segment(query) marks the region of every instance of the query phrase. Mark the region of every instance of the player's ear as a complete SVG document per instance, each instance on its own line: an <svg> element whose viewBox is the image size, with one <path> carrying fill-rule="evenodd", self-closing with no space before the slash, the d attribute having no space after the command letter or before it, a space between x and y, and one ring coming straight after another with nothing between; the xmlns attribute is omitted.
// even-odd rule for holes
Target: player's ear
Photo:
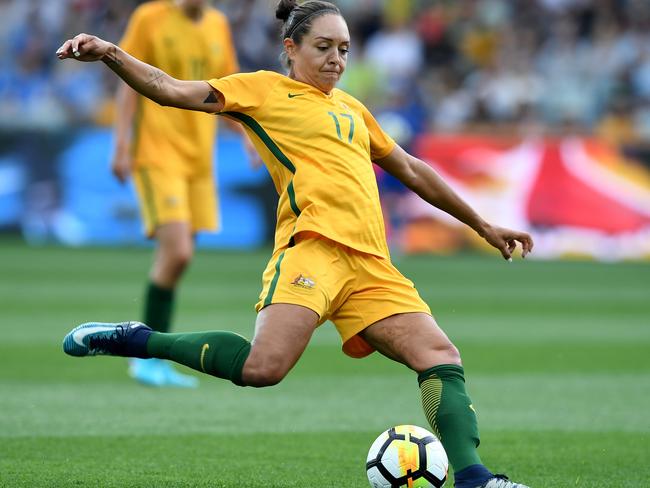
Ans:
<svg viewBox="0 0 650 488"><path fill-rule="evenodd" d="M296 44L293 39L289 38L285 38L283 42L284 48L287 55L289 59L292 59L295 53L297 47Z"/></svg>

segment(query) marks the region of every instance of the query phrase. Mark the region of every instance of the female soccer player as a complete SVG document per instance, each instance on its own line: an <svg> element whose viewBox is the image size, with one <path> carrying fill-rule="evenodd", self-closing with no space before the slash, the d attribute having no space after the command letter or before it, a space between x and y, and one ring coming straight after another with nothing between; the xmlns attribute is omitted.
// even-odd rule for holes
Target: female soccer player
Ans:
<svg viewBox="0 0 650 488"><path fill-rule="evenodd" d="M468 225L510 260L517 241L521 243L524 257L534 246L529 234L490 225L454 193L430 166L405 152L383 131L368 110L353 97L335 88L346 66L350 37L346 23L335 4L311 0L298 6L295 0L280 0L276 14L283 22L283 44L289 70L288 76L266 71L234 75L208 81L181 81L130 56L119 47L85 33L66 41L57 52L59 59L100 60L137 91L160 104L224 115L240 122L250 134L278 189L279 201L275 248L264 275L253 342L227 331L169 334L157 332L138 322L115 324L85 323L72 330L64 339L64 351L74 357L99 354L169 359L239 385L262 387L279 383L299 359L317 326L330 319L342 337L343 351L353 357L364 357L374 350L417 371L425 414L449 455L458 488L526 488L500 475L494 475L483 465L477 452L479 441L476 415L465 389L464 373L458 350L438 326L412 284L390 262L372 163L378 164L427 201Z"/></svg>

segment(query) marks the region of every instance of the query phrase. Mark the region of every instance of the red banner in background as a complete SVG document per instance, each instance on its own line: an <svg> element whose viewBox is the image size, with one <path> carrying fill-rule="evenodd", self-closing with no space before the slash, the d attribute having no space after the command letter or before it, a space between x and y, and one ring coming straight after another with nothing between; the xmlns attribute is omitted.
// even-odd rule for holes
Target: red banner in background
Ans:
<svg viewBox="0 0 650 488"><path fill-rule="evenodd" d="M569 256L584 256L607 260L650 258L650 171L639 163L630 160L602 141L590 138L539 138L520 140L495 136L446 135L421 137L415 144L415 154L436 169L454 189L488 220L496 224L525 230L532 233L536 241L534 256L542 258ZM452 251L468 244L482 246L482 241L453 219L422 201L416 196L407 192L397 195L389 193L387 197L393 199L387 207L391 241L407 252Z"/></svg>

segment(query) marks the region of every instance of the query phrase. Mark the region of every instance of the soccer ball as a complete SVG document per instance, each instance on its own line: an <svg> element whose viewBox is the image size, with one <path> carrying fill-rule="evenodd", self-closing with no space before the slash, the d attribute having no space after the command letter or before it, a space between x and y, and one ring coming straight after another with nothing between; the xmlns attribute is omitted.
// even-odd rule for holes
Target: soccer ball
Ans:
<svg viewBox="0 0 650 488"><path fill-rule="evenodd" d="M447 478L448 466L448 459L445 451L441 443L435 435L420 427L411 425L401 425L389 429L381 434L372 444L368 453L366 466L368 479L372 488L398 488L402 487L415 488L439 488L443 486Z"/></svg>

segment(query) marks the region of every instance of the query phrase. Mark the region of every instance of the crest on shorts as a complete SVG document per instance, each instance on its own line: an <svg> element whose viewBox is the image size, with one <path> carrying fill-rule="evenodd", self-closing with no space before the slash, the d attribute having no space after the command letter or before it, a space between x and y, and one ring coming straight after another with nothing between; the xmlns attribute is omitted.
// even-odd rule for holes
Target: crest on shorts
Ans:
<svg viewBox="0 0 650 488"><path fill-rule="evenodd" d="M308 289L312 289L316 286L316 282L312 279L303 275L304 274L300 274L290 283L293 285L301 288Z"/></svg>
<svg viewBox="0 0 650 488"><path fill-rule="evenodd" d="M180 203L179 197L172 195L166 197L164 201L166 206L169 207L177 207Z"/></svg>

